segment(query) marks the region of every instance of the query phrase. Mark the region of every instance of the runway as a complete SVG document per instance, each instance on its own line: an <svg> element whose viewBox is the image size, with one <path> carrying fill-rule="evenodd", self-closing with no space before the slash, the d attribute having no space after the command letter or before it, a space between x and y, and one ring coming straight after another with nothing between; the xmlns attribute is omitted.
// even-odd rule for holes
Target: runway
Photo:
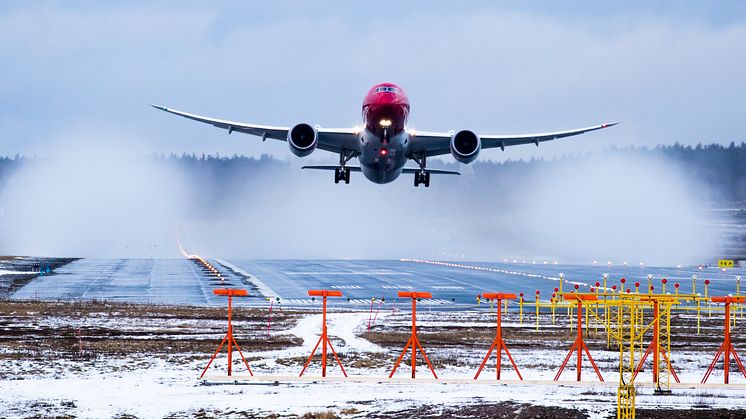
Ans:
<svg viewBox="0 0 746 419"><path fill-rule="evenodd" d="M413 260L279 260L208 259L221 273L223 281L209 275L193 261L185 259L80 259L54 270L51 275L39 276L13 294L12 298L58 300L88 299L157 304L225 305L224 298L213 295L212 290L219 287L247 288L253 297L236 302L242 305L266 305L269 297L282 305L312 307L320 304L307 296L307 289L334 289L342 291L344 298L329 299L329 304L354 308L370 307L371 299L395 301L397 291L427 291L433 293L433 300L420 302L429 309L455 309L471 307L476 304L476 295L485 292L523 292L527 301L535 302L535 293L538 289L542 300L549 298L554 288L559 286L559 273L565 273L565 291L577 284L581 292L588 292L596 282L603 282L602 273L609 273L608 286L620 285L620 278L627 277L626 286L634 290L634 282L641 282L641 292L647 292L647 274L653 275L652 283L659 293L662 277L668 280L668 292L674 292L673 283L680 283L680 292L689 293L692 287L691 275L697 275L697 293L704 293L704 280L710 280L708 295L723 295L736 293L736 275L744 276L746 269L737 267L724 272L716 267L673 267L570 265L545 263L449 262Z"/></svg>

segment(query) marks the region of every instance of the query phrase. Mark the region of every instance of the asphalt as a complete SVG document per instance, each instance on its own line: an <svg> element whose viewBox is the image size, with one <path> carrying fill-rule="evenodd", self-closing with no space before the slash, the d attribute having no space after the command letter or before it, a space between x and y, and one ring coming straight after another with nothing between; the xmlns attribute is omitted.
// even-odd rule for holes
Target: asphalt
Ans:
<svg viewBox="0 0 746 419"><path fill-rule="evenodd" d="M81 299L160 304L225 305L224 297L214 296L212 290L221 287L247 288L252 296L235 303L249 305L267 305L269 300L282 306L319 307L319 301L307 295L308 289L329 289L342 291L344 297L328 299L331 305L361 308L377 307L383 298L387 303L407 304L396 296L398 291L423 291L432 293L433 299L419 302L429 309L455 309L475 306L477 295L486 292L524 293L525 299L534 302L537 289L542 300L548 299L559 284L559 274L564 273L563 290L573 290L576 283L580 292L589 292L596 282L603 283L603 274L608 273L607 287L621 287L620 278L626 277L626 287L634 293L634 282L640 282L640 292L647 292L647 275L651 275L655 293L662 291L662 278L667 280L667 292L674 293L673 283L680 283L679 292L688 293L692 290L692 275L697 275L696 292L704 294L704 281L709 279L708 296L736 294L736 275L746 277L744 268L734 268L725 272L715 267L666 267L587 265L563 265L543 262L535 263L453 262L410 260L262 260L208 259L221 272L220 278L209 273L193 260L181 259L81 259L54 270L52 274L40 276L13 294L12 298L21 299L70 300Z"/></svg>

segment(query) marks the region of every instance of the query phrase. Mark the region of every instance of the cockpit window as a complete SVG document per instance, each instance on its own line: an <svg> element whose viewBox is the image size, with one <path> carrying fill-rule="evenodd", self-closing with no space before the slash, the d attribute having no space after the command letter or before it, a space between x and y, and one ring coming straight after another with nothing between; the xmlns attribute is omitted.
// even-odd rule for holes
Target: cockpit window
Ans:
<svg viewBox="0 0 746 419"><path fill-rule="evenodd" d="M381 86L376 89L376 93L384 92L397 93L398 91L399 90L394 87L386 86Z"/></svg>

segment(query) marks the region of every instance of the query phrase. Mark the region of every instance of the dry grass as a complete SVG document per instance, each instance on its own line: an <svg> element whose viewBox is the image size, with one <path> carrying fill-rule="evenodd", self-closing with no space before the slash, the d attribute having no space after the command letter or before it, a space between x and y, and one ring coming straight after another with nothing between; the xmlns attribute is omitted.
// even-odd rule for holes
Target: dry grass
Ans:
<svg viewBox="0 0 746 419"><path fill-rule="evenodd" d="M0 301L0 359L38 358L53 353L57 358L80 359L80 345L82 340L85 358L100 356L128 357L134 354L164 355L178 361L182 358L189 362L191 354L213 352L225 333L226 309L209 307L167 306L115 303L99 301L71 302L9 301ZM234 333L245 354L257 351L276 350L299 345L303 342L297 337L276 332L294 325L302 313L286 311L273 313L272 335L266 336L267 310L241 308L234 310Z"/></svg>

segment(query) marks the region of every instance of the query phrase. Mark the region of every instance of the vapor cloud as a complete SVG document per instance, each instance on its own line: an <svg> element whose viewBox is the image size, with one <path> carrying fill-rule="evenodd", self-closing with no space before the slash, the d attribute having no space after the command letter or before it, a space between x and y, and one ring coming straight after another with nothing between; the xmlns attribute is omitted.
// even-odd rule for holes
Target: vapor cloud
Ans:
<svg viewBox="0 0 746 419"><path fill-rule="evenodd" d="M80 134L57 145L56 157L31 160L11 176L0 196L2 203L0 207L0 253L46 256L121 257L178 257L175 242L177 228L184 213L183 206L188 188L178 172L147 158L125 143L116 144Z"/></svg>

